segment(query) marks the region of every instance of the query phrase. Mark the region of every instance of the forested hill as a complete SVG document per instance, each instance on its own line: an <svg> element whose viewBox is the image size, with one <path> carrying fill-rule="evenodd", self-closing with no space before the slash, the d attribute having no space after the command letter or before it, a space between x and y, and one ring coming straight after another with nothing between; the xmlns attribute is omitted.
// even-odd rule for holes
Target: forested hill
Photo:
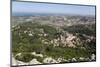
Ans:
<svg viewBox="0 0 100 67"><path fill-rule="evenodd" d="M24 62L28 62L34 58L36 58L42 63L43 63L43 59L45 59L45 58L50 56L51 57L55 59L60 58L58 57L62 57L67 60L69 59L76 58L78 62L79 61L90 61L90 59L86 59L82 60L78 59L81 57L86 58L90 58L92 54L96 54L96 40L95 35L96 37L95 33L96 33L95 27L95 23L93 24L81 24L70 26L65 26L57 27L53 25L45 24L36 23L30 22L26 22L28 23L23 23L19 24L14 27L12 27L12 50L15 56L18 53L22 53L22 57L16 57L16 59ZM32 55L31 57L31 53L34 52L44 55L43 56L42 58L35 57ZM63 62L67 62L68 61L61 61ZM69 61L68 62L72 62L71 60Z"/></svg>

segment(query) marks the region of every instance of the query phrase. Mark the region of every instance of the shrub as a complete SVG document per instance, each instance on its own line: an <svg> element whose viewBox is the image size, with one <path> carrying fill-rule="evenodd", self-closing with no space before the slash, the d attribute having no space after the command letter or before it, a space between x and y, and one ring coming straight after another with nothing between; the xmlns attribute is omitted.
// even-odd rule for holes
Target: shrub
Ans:
<svg viewBox="0 0 100 67"><path fill-rule="evenodd" d="M23 53L19 56L16 56L15 58L20 61L24 62L28 62L32 60L34 57L35 56L29 53Z"/></svg>

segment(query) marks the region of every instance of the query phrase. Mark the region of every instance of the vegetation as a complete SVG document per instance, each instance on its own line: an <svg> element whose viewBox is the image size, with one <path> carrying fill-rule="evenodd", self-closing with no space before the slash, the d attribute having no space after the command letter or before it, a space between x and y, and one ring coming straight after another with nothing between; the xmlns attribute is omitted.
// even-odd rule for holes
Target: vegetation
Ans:
<svg viewBox="0 0 100 67"><path fill-rule="evenodd" d="M85 34L91 36L91 35L94 36L96 35L96 31L95 33L96 29L96 25L94 24L87 24L83 25L85 24L81 24L79 25L75 25L68 27L63 27L64 30L74 34L77 33L81 34L79 35Z"/></svg>
<svg viewBox="0 0 100 67"><path fill-rule="evenodd" d="M18 53L22 53L21 56L17 56L15 57L16 59L24 62L28 62L34 58L37 58L38 61L43 62L43 59L46 57L50 56L54 58L55 59L60 58L58 57L62 57L66 59L67 60L69 59L82 57L86 58L90 57L92 53L96 54L96 47L95 43L96 45L95 36L96 36L95 33L96 33L95 30L95 24L79 25L75 25L67 27L68 26L62 27L58 27L62 30L60 31L55 27L48 25L43 24L45 25L43 25L38 23L34 23L28 22L27 23L23 23L18 25L13 28L12 29L12 51L14 54L15 56ZM61 41L59 41L59 44L62 46L56 46L55 48L54 44L50 43L50 41L59 37L60 39L60 35L64 35L64 31L69 32L69 33L74 35L78 38L79 38L81 42L78 43L81 45L73 44L78 47L75 48L66 46L67 47L63 47ZM39 54L43 54L44 57L43 58L37 57L31 54L31 52L35 52ZM86 41L87 37L85 36L91 37L92 36L95 38L89 40L91 41L89 42ZM86 36L83 35L84 33Z"/></svg>
<svg viewBox="0 0 100 67"><path fill-rule="evenodd" d="M21 56L16 56L15 58L20 61L27 62L28 62L34 58L34 55L27 53L22 53Z"/></svg>

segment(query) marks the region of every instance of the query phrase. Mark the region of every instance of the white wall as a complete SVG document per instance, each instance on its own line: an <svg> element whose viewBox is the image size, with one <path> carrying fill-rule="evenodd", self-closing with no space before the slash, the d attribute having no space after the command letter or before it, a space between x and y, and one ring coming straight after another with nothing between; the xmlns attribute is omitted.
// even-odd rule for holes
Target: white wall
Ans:
<svg viewBox="0 0 100 67"><path fill-rule="evenodd" d="M0 67L10 67L10 0L0 0ZM44 65L34 66L35 67L99 67L100 61L100 51L99 53L100 49L100 40L99 42L100 38L100 29L99 31L100 27L100 17L99 19L100 15L100 4L99 6L100 1L99 3L100 0L32 0L34 1L38 1L43 2L41 1L46 2L44 1L49 2L64 3L80 4L95 5L97 5L97 62L92 62L78 63L74 63L62 64L48 65ZM33 67L33 66L29 66L32 67ZM28 65L27 67L29 67Z"/></svg>

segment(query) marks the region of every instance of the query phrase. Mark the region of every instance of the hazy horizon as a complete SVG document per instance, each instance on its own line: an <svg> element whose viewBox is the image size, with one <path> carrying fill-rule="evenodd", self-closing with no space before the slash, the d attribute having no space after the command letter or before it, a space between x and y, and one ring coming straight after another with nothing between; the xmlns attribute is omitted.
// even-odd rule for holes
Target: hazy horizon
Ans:
<svg viewBox="0 0 100 67"><path fill-rule="evenodd" d="M58 14L59 15L60 14L65 15L63 14L68 15L66 14L70 15L69 14L73 15L71 14L76 15L81 15L85 16L86 15L95 16L95 6L84 6L74 5L70 5L56 4L41 3L29 2L20 2L12 1L12 15L16 15L16 12L18 15L18 13L22 15L27 14L33 14L31 15L36 14Z"/></svg>

